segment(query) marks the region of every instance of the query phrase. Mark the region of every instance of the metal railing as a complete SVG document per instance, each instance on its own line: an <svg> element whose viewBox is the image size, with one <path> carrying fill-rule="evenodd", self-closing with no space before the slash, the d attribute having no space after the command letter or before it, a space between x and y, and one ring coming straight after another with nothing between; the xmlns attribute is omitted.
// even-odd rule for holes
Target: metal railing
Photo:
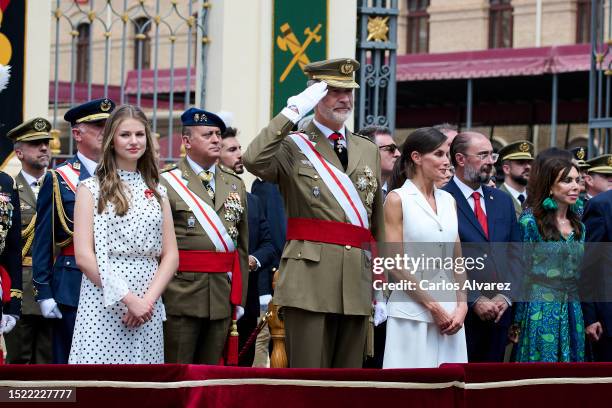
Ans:
<svg viewBox="0 0 612 408"><path fill-rule="evenodd" d="M360 129L369 125L376 125L389 127L393 131L395 127L396 87L397 20L399 12L397 0L358 0L357 57L362 66L358 73L359 77L358 81L361 87L357 91L356 128Z"/></svg>
<svg viewBox="0 0 612 408"><path fill-rule="evenodd" d="M611 152L611 135L610 130L612 126L611 108L612 88L611 78L612 74L612 57L611 53L612 41L611 29L612 25L612 0L591 0L591 64L589 80L589 98L588 102L589 124L588 157L591 158L598 155Z"/></svg>
<svg viewBox="0 0 612 408"><path fill-rule="evenodd" d="M55 8L52 12L55 45L52 49L52 64L54 68L50 88L50 107L54 138L52 145L55 158L71 157L75 150L73 139L68 133L67 144L60 145L60 127L65 128L60 111L94 98L109 97L119 104L132 103L143 107L149 116L153 131L163 134L161 142L165 142L167 147L164 161L177 160L174 119L177 109L184 109L192 105L203 106L206 97L204 84L206 79L207 23L211 3L199 0L54 0ZM77 82L77 66L86 64L86 82ZM79 49L79 27L82 23L87 25L87 34ZM152 55L150 68L143 65L144 54ZM81 54L86 43L86 56ZM130 62L135 69L130 70Z"/></svg>

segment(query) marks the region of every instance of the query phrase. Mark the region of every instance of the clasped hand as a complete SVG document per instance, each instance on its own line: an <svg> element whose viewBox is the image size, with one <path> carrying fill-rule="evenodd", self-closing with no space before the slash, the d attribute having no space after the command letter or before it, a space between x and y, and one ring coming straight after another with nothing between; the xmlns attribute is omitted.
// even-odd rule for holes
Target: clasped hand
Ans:
<svg viewBox="0 0 612 408"><path fill-rule="evenodd" d="M154 303L146 298L141 298L132 294L128 294L124 301L128 310L122 319L123 323L129 328L135 328L149 321L153 317Z"/></svg>
<svg viewBox="0 0 612 408"><path fill-rule="evenodd" d="M452 335L456 334L463 326L463 325L467 311L467 306L464 302L460 302L451 314L447 313L445 309L441 305L437 304L431 311L431 313L435 323L439 328L441 334Z"/></svg>

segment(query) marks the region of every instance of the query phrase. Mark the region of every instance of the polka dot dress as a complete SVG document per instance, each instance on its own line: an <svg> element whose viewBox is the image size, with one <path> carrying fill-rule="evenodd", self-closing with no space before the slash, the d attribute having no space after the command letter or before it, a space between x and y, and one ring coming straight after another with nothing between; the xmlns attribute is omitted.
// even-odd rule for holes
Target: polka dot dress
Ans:
<svg viewBox="0 0 612 408"><path fill-rule="evenodd" d="M161 207L150 191L139 173L118 170L130 202L129 210L122 218L115 214L113 205L109 203L101 215L94 207L94 237L96 257L103 288L97 287L83 275L78 309L69 360L69 364L159 364L164 363L162 322L165 318L165 311L161 299L156 302L152 319L139 327L129 328L121 321L128 309L120 300L130 291L141 298L145 294L157 270L162 247L162 216ZM99 188L97 179L92 177L82 182L92 193L97 207ZM163 198L167 195L164 187L160 186L159 191Z"/></svg>

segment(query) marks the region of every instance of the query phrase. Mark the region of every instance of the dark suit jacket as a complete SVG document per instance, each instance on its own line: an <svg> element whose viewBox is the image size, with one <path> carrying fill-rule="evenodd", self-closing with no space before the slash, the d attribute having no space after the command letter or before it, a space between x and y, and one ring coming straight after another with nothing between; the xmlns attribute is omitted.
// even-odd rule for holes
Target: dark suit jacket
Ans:
<svg viewBox="0 0 612 408"><path fill-rule="evenodd" d="M76 264L74 256L59 255L54 259L55 245L70 238L61 225L59 210L54 200L53 183L53 176L58 178L59 190L68 228L72 231L73 229L75 194L66 184L58 173L54 175L49 171L45 176L38 196L37 207L37 218L35 226L35 236L32 249L33 266L32 270L34 287L36 292L36 300L41 300L53 298L60 304L77 307L79 298L82 274ZM72 164L79 163L80 169L79 180L83 181L91 176L86 168L76 156L66 161Z"/></svg>
<svg viewBox="0 0 612 408"><path fill-rule="evenodd" d="M483 271L472 270L468 278L483 282L510 282L512 286L512 292L500 292L510 298L516 295L521 281L522 265L520 246L505 243L521 243L520 229L516 218L514 204L509 194L483 185L483 196L485 204L489 237L487 238L467 200L453 179L443 189L453 195L457 204L459 236L462 243L482 243L477 245L471 244L462 246L464 250L463 256L481 256L486 253L487 257ZM481 294L488 297L493 297L497 293L482 292L475 291L469 294L469 300L474 301Z"/></svg>
<svg viewBox="0 0 612 408"><path fill-rule="evenodd" d="M600 194L589 200L586 206L582 220L586 229L585 241L587 242L583 265L581 271L583 286L588 292L585 297L590 300L605 300L609 302L582 302L585 325L587 326L598 321L601 322L606 336L612 337L612 298L612 281L609 277L610 269L612 262L612 252L609 244L612 240L612 190ZM607 245L597 243L608 243Z"/></svg>
<svg viewBox="0 0 612 408"><path fill-rule="evenodd" d="M271 292L259 287L259 276L263 274L266 275L274 262L278 259L278 255L273 246L268 223L262 206L258 197L250 193L247 193L249 236L249 255L255 256L261 265L258 269L249 273L249 282L245 312L259 316L259 296L267 294L271 294Z"/></svg>
<svg viewBox="0 0 612 408"><path fill-rule="evenodd" d="M257 196L264 211L270 231L271 238L275 251L275 257L270 266L263 272L264 269L260 270L258 284L260 293L265 294L272 293L272 281L273 275L278 267L285 243L287 221L284 208L283 202L277 185L257 179L253 182L251 190L253 195Z"/></svg>

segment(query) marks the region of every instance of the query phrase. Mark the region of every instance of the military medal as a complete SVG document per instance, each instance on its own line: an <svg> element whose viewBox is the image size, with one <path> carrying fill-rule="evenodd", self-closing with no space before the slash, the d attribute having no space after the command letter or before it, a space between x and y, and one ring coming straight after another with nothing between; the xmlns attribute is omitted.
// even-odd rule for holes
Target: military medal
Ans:
<svg viewBox="0 0 612 408"><path fill-rule="evenodd" d="M360 176L357 181L356 185L357 187L360 191L364 191L367 188L368 184L368 183L365 177L361 176Z"/></svg>
<svg viewBox="0 0 612 408"><path fill-rule="evenodd" d="M318 186L315 186L312 191L312 193L315 198L319 198L320 194L320 190Z"/></svg>
<svg viewBox="0 0 612 408"><path fill-rule="evenodd" d="M237 190L237 185L234 183L232 183L231 186L232 190L235 191Z"/></svg>
<svg viewBox="0 0 612 408"><path fill-rule="evenodd" d="M73 169L76 170L80 170L80 162L76 162L72 164Z"/></svg>
<svg viewBox="0 0 612 408"><path fill-rule="evenodd" d="M195 221L196 221L194 216L192 214L187 220L187 228L191 229L195 228Z"/></svg>
<svg viewBox="0 0 612 408"><path fill-rule="evenodd" d="M243 213L244 209L241 204L240 195L235 192L230 192L227 197L223 205L225 210L224 217L226 221L231 222L237 222L240 218L241 214Z"/></svg>

